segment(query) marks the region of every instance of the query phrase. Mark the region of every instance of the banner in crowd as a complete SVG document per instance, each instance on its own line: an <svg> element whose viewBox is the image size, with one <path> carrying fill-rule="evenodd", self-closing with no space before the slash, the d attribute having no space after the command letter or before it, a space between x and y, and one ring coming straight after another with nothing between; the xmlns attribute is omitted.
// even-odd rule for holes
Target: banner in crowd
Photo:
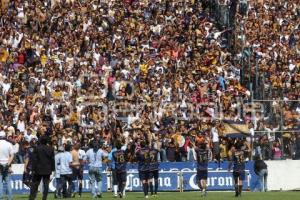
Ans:
<svg viewBox="0 0 300 200"><path fill-rule="evenodd" d="M244 137L248 135L249 135L249 130L248 125L244 122L238 122L230 120L224 120L224 133L225 135L236 134L241 134L239 135L243 134L245 135Z"/></svg>
<svg viewBox="0 0 300 200"><path fill-rule="evenodd" d="M182 190L197 190L198 188L196 181L196 174L195 163L189 162L182 162L178 163L169 162L160 164L159 189L161 191L179 191L182 185ZM218 163L213 162L209 164L208 190L233 190L233 184L232 173L227 172L228 163L226 162ZM29 188L22 183L23 165L14 165L13 168L14 173L12 174L12 178L11 182L14 194L29 194ZM136 164L129 164L127 172L127 185L126 187L128 191L142 191L141 183L139 179L137 168ZM251 188L252 183L256 182L257 178L252 169L253 167L253 162L247 162L246 166L247 172L246 180L244 189ZM111 177L109 172L105 171L106 167L107 166L103 166L103 170L104 170L102 175L103 185L102 191L109 191L111 188ZM83 192L90 192L90 186L87 167L84 171ZM56 186L54 177L50 183L49 188L50 192L55 191Z"/></svg>

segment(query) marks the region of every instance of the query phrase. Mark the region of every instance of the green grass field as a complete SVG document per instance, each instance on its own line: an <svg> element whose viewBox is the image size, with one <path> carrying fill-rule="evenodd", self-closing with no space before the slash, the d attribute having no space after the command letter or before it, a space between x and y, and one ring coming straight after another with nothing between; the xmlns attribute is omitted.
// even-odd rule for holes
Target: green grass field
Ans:
<svg viewBox="0 0 300 200"><path fill-rule="evenodd" d="M168 200L193 200L197 199L214 200L227 200L236 199L233 192L209 192L207 197L201 197L199 192L185 192L181 193L177 192L165 192L163 193L159 193L158 197L149 197L149 199ZM237 199L250 200L300 200L300 192L270 192L262 193L244 192L241 198ZM134 200L145 199L142 193L128 192L125 199L130 200ZM73 198L69 200L79 200L92 199L90 194L85 194L80 198ZM24 195L20 195L18 196L14 196L14 200L21 200L28 199L28 196ZM111 193L104 193L102 199L114 199ZM48 200L54 200L53 194L49 194ZM41 196L37 196L37 200L41 199Z"/></svg>

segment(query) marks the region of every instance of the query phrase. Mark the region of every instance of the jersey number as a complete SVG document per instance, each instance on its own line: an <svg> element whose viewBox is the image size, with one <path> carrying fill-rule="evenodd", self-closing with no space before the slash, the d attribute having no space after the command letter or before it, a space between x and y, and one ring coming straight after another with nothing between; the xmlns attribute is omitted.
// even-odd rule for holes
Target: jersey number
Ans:
<svg viewBox="0 0 300 200"><path fill-rule="evenodd" d="M152 163L156 162L155 155L154 154L150 154L150 162Z"/></svg>
<svg viewBox="0 0 300 200"><path fill-rule="evenodd" d="M120 154L122 155L118 155L117 158L118 163L124 163L125 161L124 155Z"/></svg>
<svg viewBox="0 0 300 200"><path fill-rule="evenodd" d="M206 155L200 154L198 156L198 160L201 164L202 163L206 162L207 158Z"/></svg>

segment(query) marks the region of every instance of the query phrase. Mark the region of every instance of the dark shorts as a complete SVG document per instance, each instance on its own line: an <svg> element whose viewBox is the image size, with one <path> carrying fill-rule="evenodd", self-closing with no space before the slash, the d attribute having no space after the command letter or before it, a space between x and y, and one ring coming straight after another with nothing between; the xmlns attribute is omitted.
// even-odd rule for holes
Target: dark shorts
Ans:
<svg viewBox="0 0 300 200"><path fill-rule="evenodd" d="M215 155L219 154L220 150L219 147L220 149L219 144L219 142L213 142L213 154Z"/></svg>
<svg viewBox="0 0 300 200"><path fill-rule="evenodd" d="M159 171L157 170L153 170L155 171L150 171L149 174L149 179L154 179L152 178L157 179L159 178Z"/></svg>
<svg viewBox="0 0 300 200"><path fill-rule="evenodd" d="M196 179L198 181L203 180L207 180L208 176L208 170L197 170L197 174Z"/></svg>
<svg viewBox="0 0 300 200"><path fill-rule="evenodd" d="M117 176L116 170L114 168L112 171L112 184L114 185L118 185Z"/></svg>
<svg viewBox="0 0 300 200"><path fill-rule="evenodd" d="M116 179L117 183L124 183L125 182L126 184L127 180L127 175L126 171L124 172L116 172Z"/></svg>
<svg viewBox="0 0 300 200"><path fill-rule="evenodd" d="M72 174L73 180L83 180L83 168L80 167L79 169L75 168L72 169Z"/></svg>
<svg viewBox="0 0 300 200"><path fill-rule="evenodd" d="M233 173L233 177L236 182L238 179L244 181L245 179L245 171L234 171Z"/></svg>
<svg viewBox="0 0 300 200"><path fill-rule="evenodd" d="M149 178L149 171L139 171L139 178L141 181L145 181L143 180L147 181Z"/></svg>

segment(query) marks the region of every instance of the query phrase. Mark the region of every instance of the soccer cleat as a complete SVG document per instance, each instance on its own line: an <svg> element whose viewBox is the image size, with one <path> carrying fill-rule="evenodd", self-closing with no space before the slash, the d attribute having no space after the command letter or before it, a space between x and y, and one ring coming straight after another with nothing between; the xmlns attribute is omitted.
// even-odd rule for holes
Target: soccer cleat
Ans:
<svg viewBox="0 0 300 200"><path fill-rule="evenodd" d="M71 198L75 198L76 194L74 191L71 195Z"/></svg>
<svg viewBox="0 0 300 200"><path fill-rule="evenodd" d="M102 198L102 194L97 194L97 198Z"/></svg>
<svg viewBox="0 0 300 200"><path fill-rule="evenodd" d="M207 196L207 191L205 191L207 190L203 191L202 196L205 197Z"/></svg>
<svg viewBox="0 0 300 200"><path fill-rule="evenodd" d="M118 194L114 194L114 198L117 198L118 196Z"/></svg>
<svg viewBox="0 0 300 200"><path fill-rule="evenodd" d="M120 191L119 193L119 197L122 198L123 196L123 195Z"/></svg>

